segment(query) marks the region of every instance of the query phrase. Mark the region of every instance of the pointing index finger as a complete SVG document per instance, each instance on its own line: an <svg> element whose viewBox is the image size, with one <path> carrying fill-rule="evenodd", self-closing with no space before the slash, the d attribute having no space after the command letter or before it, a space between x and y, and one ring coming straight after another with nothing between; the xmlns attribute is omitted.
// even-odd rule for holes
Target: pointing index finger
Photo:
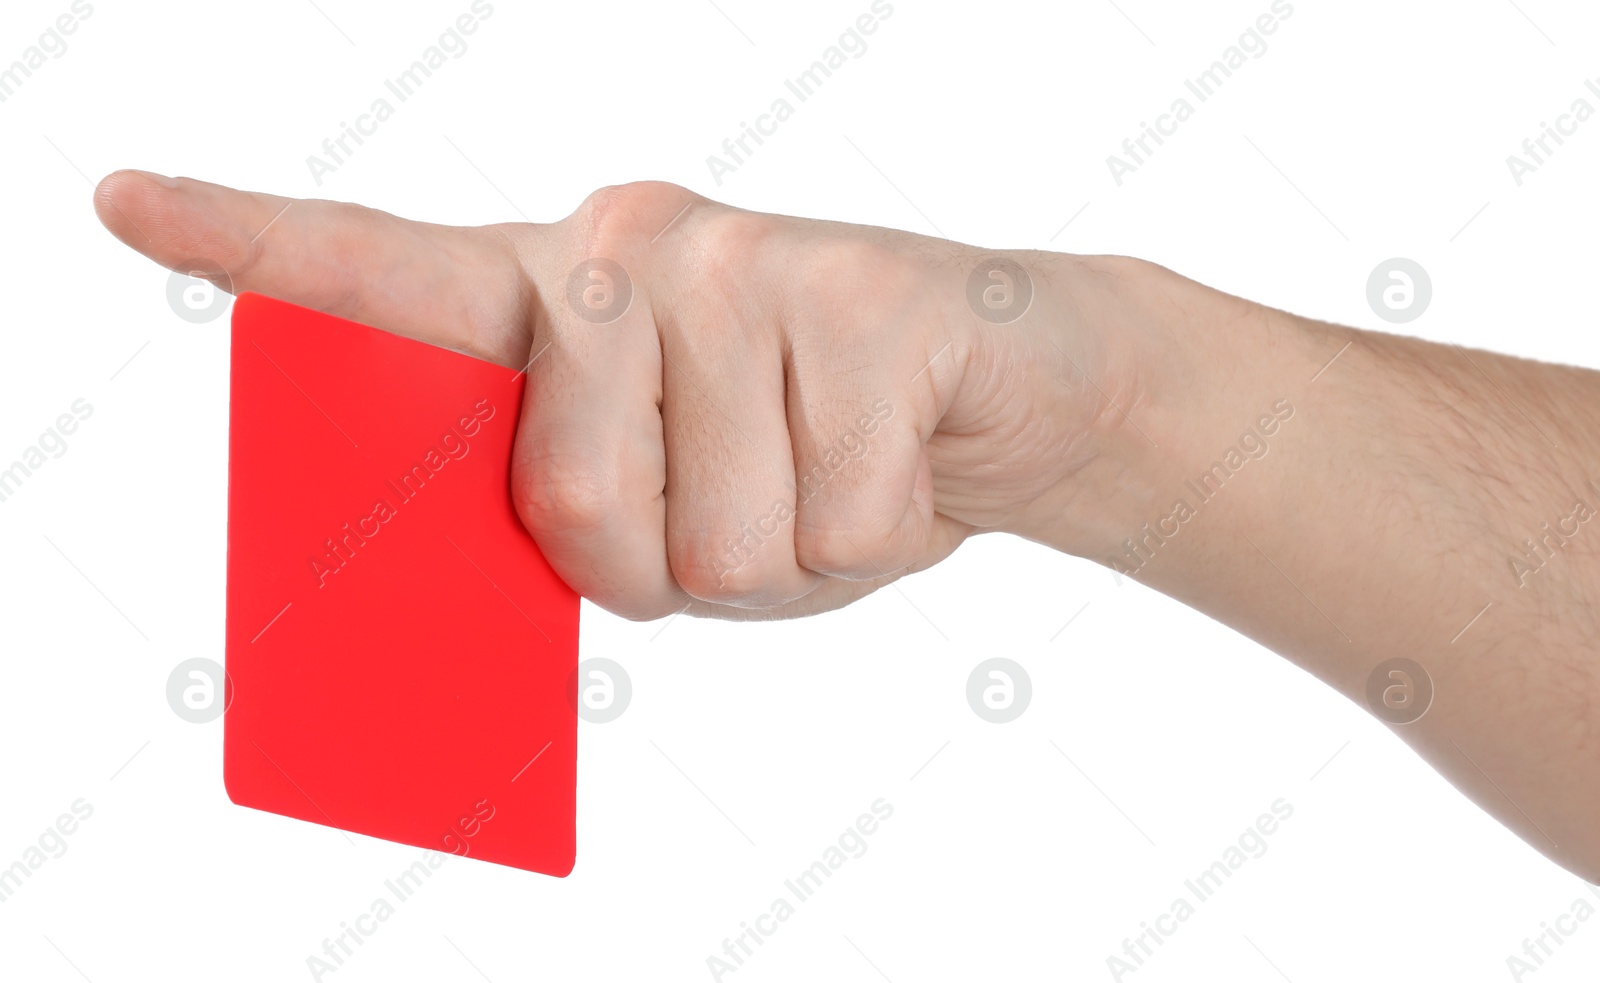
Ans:
<svg viewBox="0 0 1600 983"><path fill-rule="evenodd" d="M226 270L234 291L253 291L520 369L528 357L531 292L512 238L532 226L465 228L415 222L362 206L321 200L303 200L237 190L196 180L125 169L111 174L95 189L95 209L103 224L124 243L170 269L199 259Z"/></svg>

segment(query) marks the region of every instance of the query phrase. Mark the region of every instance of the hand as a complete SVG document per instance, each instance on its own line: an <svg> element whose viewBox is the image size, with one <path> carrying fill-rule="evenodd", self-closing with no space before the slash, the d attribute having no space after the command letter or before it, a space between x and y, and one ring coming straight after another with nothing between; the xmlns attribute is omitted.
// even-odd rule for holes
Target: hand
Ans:
<svg viewBox="0 0 1600 983"><path fill-rule="evenodd" d="M103 181L94 198L101 221L123 241L169 267L199 257L228 270L234 290L258 292L527 371L527 391L515 445L512 490L520 515L553 567L583 596L625 617L648 620L680 611L729 618L789 617L833 609L944 558L974 531L1000 528L1040 538L1048 515L1065 507L1064 482L1124 425L1106 401L1123 376L1083 323L1116 263L1036 253L995 254L902 232L741 211L664 183L602 188L561 222L458 228L413 222L358 206L242 192L196 181L122 170Z"/></svg>
<svg viewBox="0 0 1600 983"><path fill-rule="evenodd" d="M1600 550L1551 518L1591 513L1600 459L1600 374L1317 323L1219 293L1145 262L1036 253L994 254L906 233L742 212L660 183L602 189L560 223L463 229L420 224L350 205L297 201L121 171L97 189L99 216L123 240L170 266L201 257L229 270L233 284L528 371L511 489L523 519L556 570L583 595L628 618L654 618L680 610L732 618L792 617L837 607L946 556L974 531L1005 530L1104 562L1245 632L1374 710L1369 683L1398 658L1440 695L1398 731L1440 771L1538 849L1592 881L1600 874L1600 791L1571 777L1600 769L1600 745L1585 738L1600 702L1592 600L1600 593ZM1517 565L1554 568L1532 581Z"/></svg>

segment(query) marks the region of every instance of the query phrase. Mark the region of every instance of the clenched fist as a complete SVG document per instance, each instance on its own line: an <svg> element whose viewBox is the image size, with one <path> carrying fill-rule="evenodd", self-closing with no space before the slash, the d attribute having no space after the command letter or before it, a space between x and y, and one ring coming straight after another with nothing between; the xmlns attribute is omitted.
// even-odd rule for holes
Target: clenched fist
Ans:
<svg viewBox="0 0 1600 983"><path fill-rule="evenodd" d="M835 608L946 557L973 531L1004 529L1043 539L1045 520L1069 504L1062 486L1125 421L1113 404L1133 373L1113 363L1090 329L1088 312L1127 261L1083 260L1043 253L993 253L902 232L747 212L659 182L601 189L558 223L456 228L413 222L358 206L241 192L197 181L124 170L108 177L95 193L98 215L121 240L170 266L198 257L227 271L232 289L256 291L526 371L528 388L516 441L512 490L520 515L553 567L581 594L620 615L647 620L680 611L734 618L795 616Z"/></svg>

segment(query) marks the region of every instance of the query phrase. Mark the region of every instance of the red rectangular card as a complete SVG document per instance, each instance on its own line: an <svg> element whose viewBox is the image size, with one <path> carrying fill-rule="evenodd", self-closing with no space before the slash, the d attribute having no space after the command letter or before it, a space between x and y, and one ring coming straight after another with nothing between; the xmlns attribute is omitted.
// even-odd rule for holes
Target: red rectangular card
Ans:
<svg viewBox="0 0 1600 983"><path fill-rule="evenodd" d="M373 836L559 876L569 873L575 858L577 597L548 566L513 510L508 473L524 378L507 368L259 295L243 294L233 309L228 523L224 782L234 803Z"/></svg>

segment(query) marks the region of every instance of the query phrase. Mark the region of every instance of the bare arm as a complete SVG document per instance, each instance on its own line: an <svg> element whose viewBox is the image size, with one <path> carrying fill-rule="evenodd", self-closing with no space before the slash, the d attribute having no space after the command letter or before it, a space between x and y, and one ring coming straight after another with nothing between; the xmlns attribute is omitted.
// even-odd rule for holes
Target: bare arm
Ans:
<svg viewBox="0 0 1600 983"><path fill-rule="evenodd" d="M1534 846L1590 881L1600 880L1600 836L1596 824L1600 750L1594 739L1600 547L1600 373L1317 323L1226 296L1145 263L1090 260L1081 286L1084 313L1125 342L1098 383L1122 409L1103 416L1094 459L1030 518L1025 535L1107 564L1236 628L1311 672L1384 719L1441 773Z"/></svg>
<svg viewBox="0 0 1600 983"><path fill-rule="evenodd" d="M1114 567L1250 635L1386 718L1440 771L1545 854L1590 880L1600 880L1596 747L1588 730L1597 697L1591 600L1600 595L1600 374L1320 324L1230 297L1138 260L985 250L887 230L743 212L662 183L601 190L560 222L465 229L415 223L352 205L299 201L123 171L102 182L94 202L102 220L124 241L170 267L200 258L229 271L225 287L269 294L527 371L529 389L518 431L513 493L523 520L552 564L584 596L624 616L796 617L837 607L945 558L972 533L1005 530Z"/></svg>

